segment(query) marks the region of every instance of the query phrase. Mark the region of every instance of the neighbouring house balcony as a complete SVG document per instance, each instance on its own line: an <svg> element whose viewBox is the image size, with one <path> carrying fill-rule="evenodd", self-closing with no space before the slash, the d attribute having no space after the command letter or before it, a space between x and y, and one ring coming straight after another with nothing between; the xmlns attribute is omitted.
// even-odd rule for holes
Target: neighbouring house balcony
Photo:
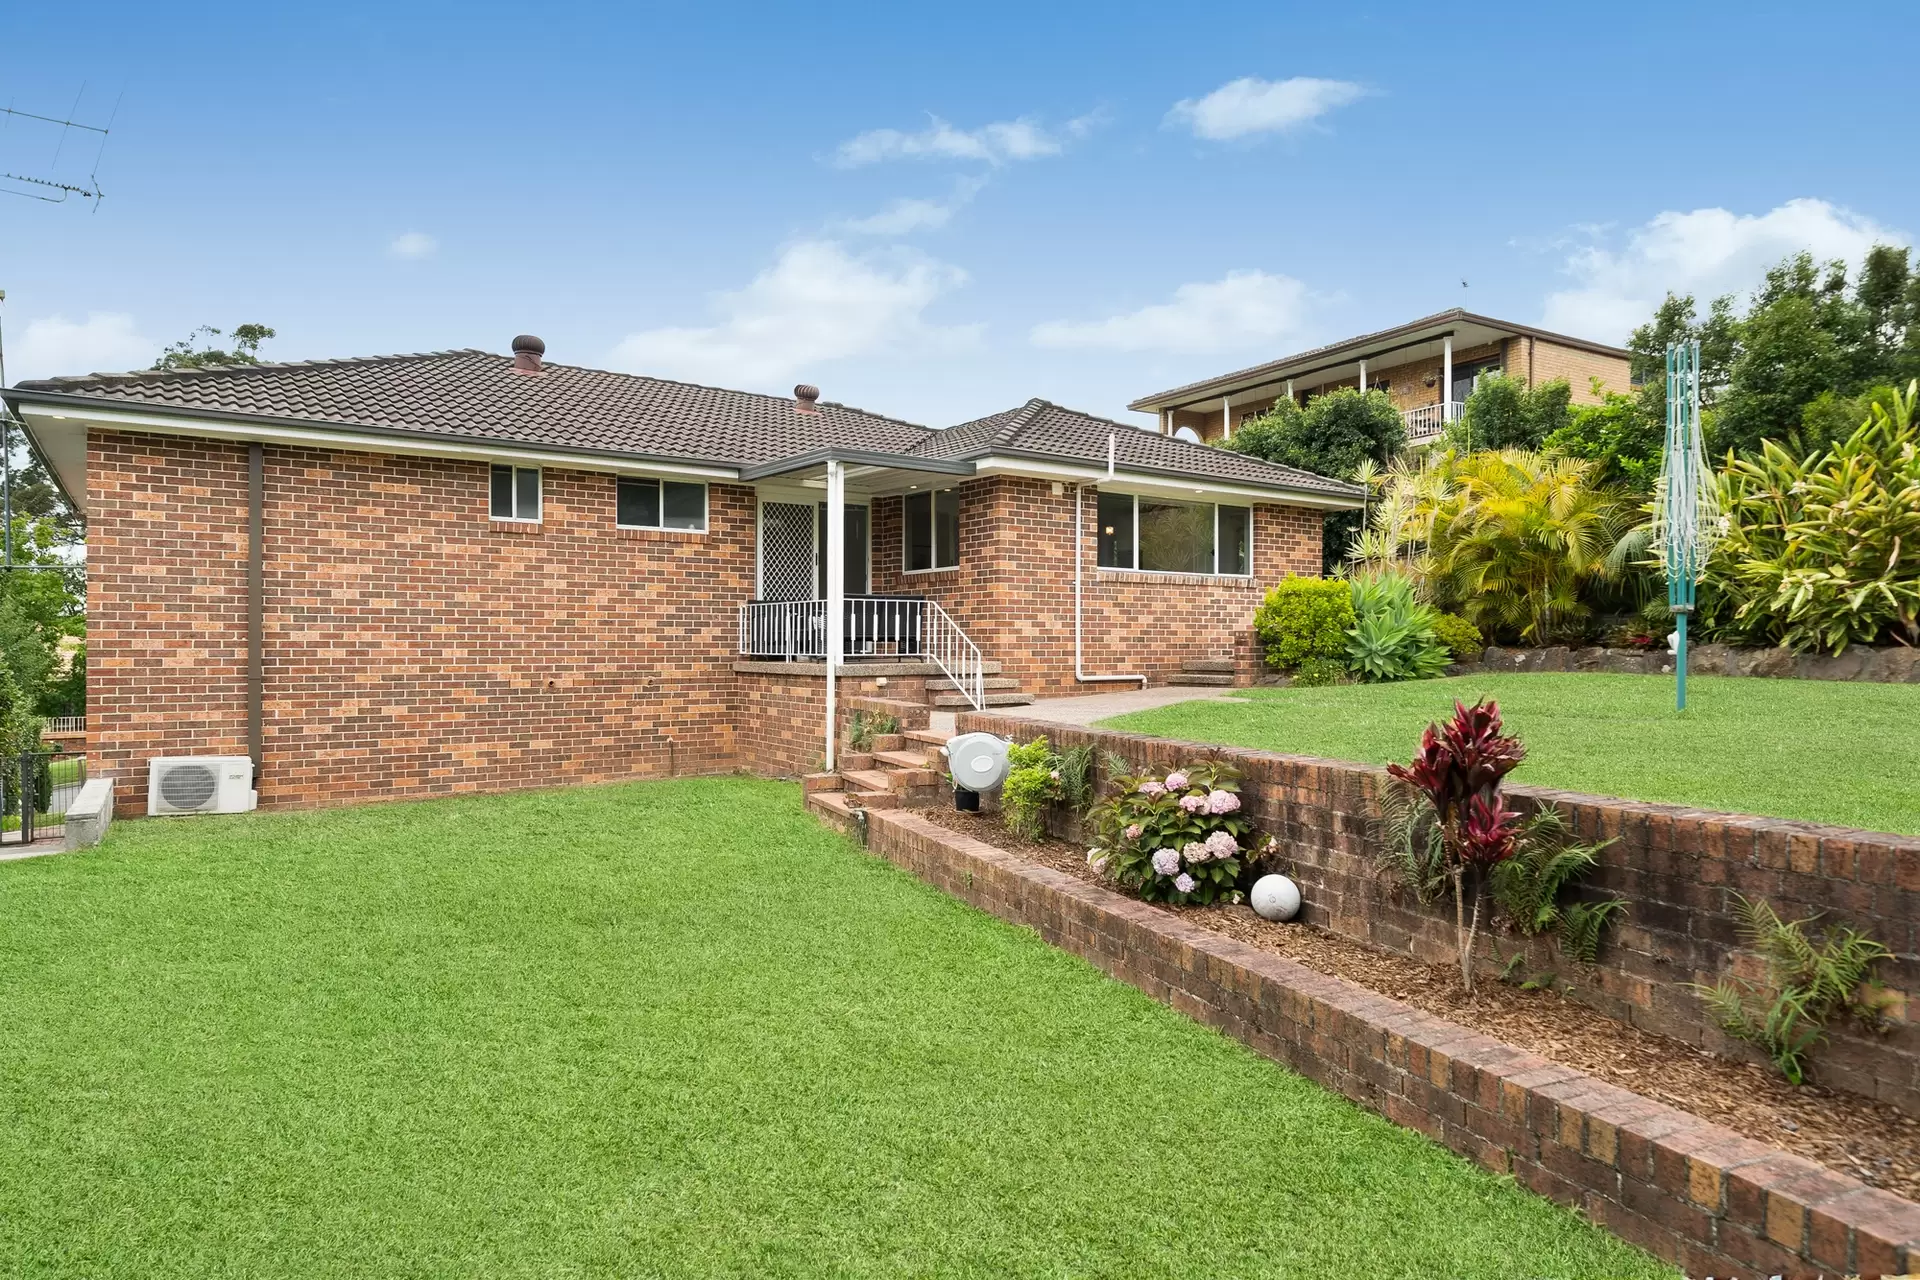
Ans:
<svg viewBox="0 0 1920 1280"><path fill-rule="evenodd" d="M1401 414L1405 423L1409 444L1426 444L1444 434L1447 425L1461 416L1465 405L1459 401L1445 401L1401 410Z"/></svg>

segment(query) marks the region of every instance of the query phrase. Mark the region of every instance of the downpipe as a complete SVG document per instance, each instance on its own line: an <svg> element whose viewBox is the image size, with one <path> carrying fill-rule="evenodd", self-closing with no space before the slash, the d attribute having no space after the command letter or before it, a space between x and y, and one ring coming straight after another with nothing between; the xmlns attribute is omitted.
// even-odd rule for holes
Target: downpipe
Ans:
<svg viewBox="0 0 1920 1280"><path fill-rule="evenodd" d="M1074 536L1075 548L1075 605L1074 610L1075 678L1078 683L1112 683L1137 681L1143 691L1147 686L1147 677L1143 674L1092 674L1085 671L1083 657L1084 497L1084 484L1075 484ZM1111 436L1109 446L1109 465L1110 473L1113 465Z"/></svg>

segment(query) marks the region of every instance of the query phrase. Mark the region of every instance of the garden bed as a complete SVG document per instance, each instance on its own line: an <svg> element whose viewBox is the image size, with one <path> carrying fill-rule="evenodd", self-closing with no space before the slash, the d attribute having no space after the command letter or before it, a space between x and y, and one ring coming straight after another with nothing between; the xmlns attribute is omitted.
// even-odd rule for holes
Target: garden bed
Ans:
<svg viewBox="0 0 1920 1280"><path fill-rule="evenodd" d="M1848 1093L1812 1086L1792 1087L1763 1067L1703 1052L1691 1045L1626 1025L1557 993L1486 981L1471 998L1464 993L1456 970L1396 955L1311 925L1268 923L1244 907L1154 907L1180 919L1286 958L1312 970L1344 979L1554 1061L1824 1165L1831 1170L1912 1199L1920 1200L1920 1119ZM1090 883L1116 887L1087 866L1083 850L1058 840L1026 841L1013 837L995 817L942 809L921 811L934 823Z"/></svg>

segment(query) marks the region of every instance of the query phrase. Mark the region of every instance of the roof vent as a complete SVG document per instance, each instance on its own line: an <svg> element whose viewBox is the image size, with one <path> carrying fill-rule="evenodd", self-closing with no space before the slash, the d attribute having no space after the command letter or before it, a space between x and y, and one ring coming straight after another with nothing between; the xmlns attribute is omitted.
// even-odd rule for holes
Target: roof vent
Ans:
<svg viewBox="0 0 1920 1280"><path fill-rule="evenodd" d="M817 387L807 384L798 384L794 389L796 413L814 414L819 412L817 405L820 392Z"/></svg>
<svg viewBox="0 0 1920 1280"><path fill-rule="evenodd" d="M542 358L546 349L543 341L536 336L523 334L512 339L513 371L521 374L536 375L542 372Z"/></svg>

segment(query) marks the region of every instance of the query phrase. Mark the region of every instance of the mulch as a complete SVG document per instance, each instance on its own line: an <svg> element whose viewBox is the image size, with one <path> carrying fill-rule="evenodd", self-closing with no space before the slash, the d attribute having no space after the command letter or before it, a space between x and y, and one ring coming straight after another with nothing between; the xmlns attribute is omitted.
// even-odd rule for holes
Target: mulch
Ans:
<svg viewBox="0 0 1920 1280"><path fill-rule="evenodd" d="M1343 979L1726 1127L1749 1138L1774 1145L1872 1185L1920 1202L1920 1119L1857 1095L1813 1085L1792 1086L1765 1066L1726 1058L1618 1021L1552 990L1528 990L1484 977L1471 997L1464 991L1457 968L1426 964L1308 924L1267 922L1245 907L1159 906L1184 920L1283 956L1312 970ZM1017 840L994 816L930 809L915 811L940 825L1088 882L1116 887L1087 866L1082 849L1057 841Z"/></svg>

